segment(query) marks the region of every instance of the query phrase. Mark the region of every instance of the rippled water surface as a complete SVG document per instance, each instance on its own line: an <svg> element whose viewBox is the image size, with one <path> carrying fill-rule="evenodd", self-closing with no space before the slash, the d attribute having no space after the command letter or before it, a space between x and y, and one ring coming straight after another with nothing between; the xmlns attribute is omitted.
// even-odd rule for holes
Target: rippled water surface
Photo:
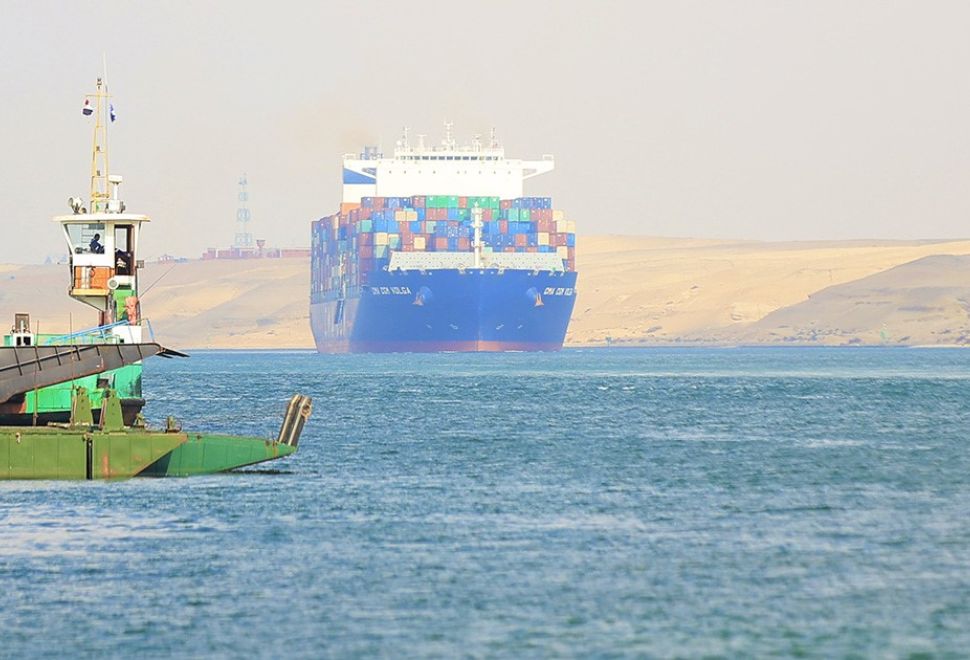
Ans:
<svg viewBox="0 0 970 660"><path fill-rule="evenodd" d="M191 428L273 436L289 393L313 395L315 411L296 456L252 471L194 479L138 479L120 483L0 482L0 658L45 655L395 656L704 655L857 655L964 654L970 647L970 351L878 349L692 349L688 350L568 350L559 354L323 356L307 353L195 353L189 360L149 361L145 377L149 419L159 423L171 412Z"/></svg>

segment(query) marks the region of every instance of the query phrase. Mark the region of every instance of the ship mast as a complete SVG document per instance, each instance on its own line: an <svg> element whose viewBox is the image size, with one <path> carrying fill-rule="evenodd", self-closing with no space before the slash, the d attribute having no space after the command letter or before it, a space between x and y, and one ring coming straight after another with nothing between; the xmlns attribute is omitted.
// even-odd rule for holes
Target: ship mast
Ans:
<svg viewBox="0 0 970 660"><path fill-rule="evenodd" d="M109 185L109 168L107 126L106 116L109 106L107 86L104 78L100 77L97 80L96 92L85 96L87 101L94 103L95 124L93 138L89 205L91 213L104 212L107 207L107 202L110 198Z"/></svg>
<svg viewBox="0 0 970 660"><path fill-rule="evenodd" d="M474 230L473 246L474 256L474 264L475 268L482 268L484 260L483 257L484 245L482 239L482 230L483 224L482 219L483 215L483 211L476 203L472 211L472 215L473 221L472 226Z"/></svg>

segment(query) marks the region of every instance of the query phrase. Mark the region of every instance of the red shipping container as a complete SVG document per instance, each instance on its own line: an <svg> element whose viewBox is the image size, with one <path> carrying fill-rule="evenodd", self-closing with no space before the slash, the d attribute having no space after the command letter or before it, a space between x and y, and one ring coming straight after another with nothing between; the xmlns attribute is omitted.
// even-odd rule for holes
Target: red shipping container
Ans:
<svg viewBox="0 0 970 660"><path fill-rule="evenodd" d="M567 234L563 233L557 233L551 235L551 244L558 247L567 245Z"/></svg>
<svg viewBox="0 0 970 660"><path fill-rule="evenodd" d="M470 240L467 238L458 238L458 247L459 251L468 251L470 248Z"/></svg>
<svg viewBox="0 0 970 660"><path fill-rule="evenodd" d="M459 197L458 200L458 208L467 208L467 197Z"/></svg>
<svg viewBox="0 0 970 660"><path fill-rule="evenodd" d="M512 208L512 201L510 200L500 200L500 208L503 209L508 209Z"/></svg>
<svg viewBox="0 0 970 660"><path fill-rule="evenodd" d="M425 208L426 204L426 196L413 196L412 199L412 208Z"/></svg>
<svg viewBox="0 0 970 660"><path fill-rule="evenodd" d="M506 220L500 220L499 223L499 230L501 234L508 234L509 229L508 226L508 221Z"/></svg>
<svg viewBox="0 0 970 660"><path fill-rule="evenodd" d="M508 246L504 248L504 252L508 253L512 253L516 252L516 248L512 246Z"/></svg>
<svg viewBox="0 0 970 660"><path fill-rule="evenodd" d="M483 221L493 221L493 210L494 209L490 208L483 209L482 217Z"/></svg>
<svg viewBox="0 0 970 660"><path fill-rule="evenodd" d="M384 197L373 197L373 208L380 210L384 208Z"/></svg>
<svg viewBox="0 0 970 660"><path fill-rule="evenodd" d="M436 237L434 243L436 251L447 251L448 247L448 237Z"/></svg>
<svg viewBox="0 0 970 660"><path fill-rule="evenodd" d="M373 233L361 233L358 238L358 245L363 246L373 246Z"/></svg>
<svg viewBox="0 0 970 660"><path fill-rule="evenodd" d="M526 252L531 253L537 253L539 248L534 246L530 246L526 248Z"/></svg>
<svg viewBox="0 0 970 660"><path fill-rule="evenodd" d="M374 249L372 245L362 245L358 250L359 257L362 259L368 259L373 258L374 254Z"/></svg>
<svg viewBox="0 0 970 660"><path fill-rule="evenodd" d="M526 234L515 234L514 242L516 247L527 246L528 239Z"/></svg>

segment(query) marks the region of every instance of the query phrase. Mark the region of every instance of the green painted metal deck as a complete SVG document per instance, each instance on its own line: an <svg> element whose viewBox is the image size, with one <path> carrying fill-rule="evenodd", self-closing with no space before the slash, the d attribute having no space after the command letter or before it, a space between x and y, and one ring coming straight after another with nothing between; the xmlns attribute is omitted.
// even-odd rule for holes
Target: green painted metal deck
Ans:
<svg viewBox="0 0 970 660"><path fill-rule="evenodd" d="M0 427L0 479L126 479L134 476L187 441L188 437L182 433L175 434L131 429L118 432L108 432L47 427Z"/></svg>
<svg viewBox="0 0 970 660"><path fill-rule="evenodd" d="M190 476L222 472L288 456L296 452L297 446L259 438L218 435L190 434L187 441L146 468L140 475L161 477Z"/></svg>

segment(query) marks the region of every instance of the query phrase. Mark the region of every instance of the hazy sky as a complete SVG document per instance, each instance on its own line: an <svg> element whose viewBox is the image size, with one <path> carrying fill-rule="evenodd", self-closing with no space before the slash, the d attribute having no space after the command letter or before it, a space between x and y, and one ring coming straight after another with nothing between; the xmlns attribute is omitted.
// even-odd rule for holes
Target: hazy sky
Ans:
<svg viewBox="0 0 970 660"><path fill-rule="evenodd" d="M50 215L66 213L69 195L87 196L92 121L79 113L84 94L92 90L105 51L118 119L111 132L111 170L125 176L124 194L129 210L151 214L153 222L143 240L143 257L167 253L197 257L205 246L228 245L235 230L236 182L242 171L249 175L254 234L278 245L308 245L310 220L332 212L340 200L340 156L371 142L391 147L404 124L437 140L444 119L452 120L462 141L494 127L512 157L557 156L557 170L529 182L527 193L549 196L577 222L579 232L768 239L970 237L970 2L737 1L733 2L415 2L49 2L0 0L0 109L4 154L0 167L0 262L29 262L65 252Z"/></svg>

